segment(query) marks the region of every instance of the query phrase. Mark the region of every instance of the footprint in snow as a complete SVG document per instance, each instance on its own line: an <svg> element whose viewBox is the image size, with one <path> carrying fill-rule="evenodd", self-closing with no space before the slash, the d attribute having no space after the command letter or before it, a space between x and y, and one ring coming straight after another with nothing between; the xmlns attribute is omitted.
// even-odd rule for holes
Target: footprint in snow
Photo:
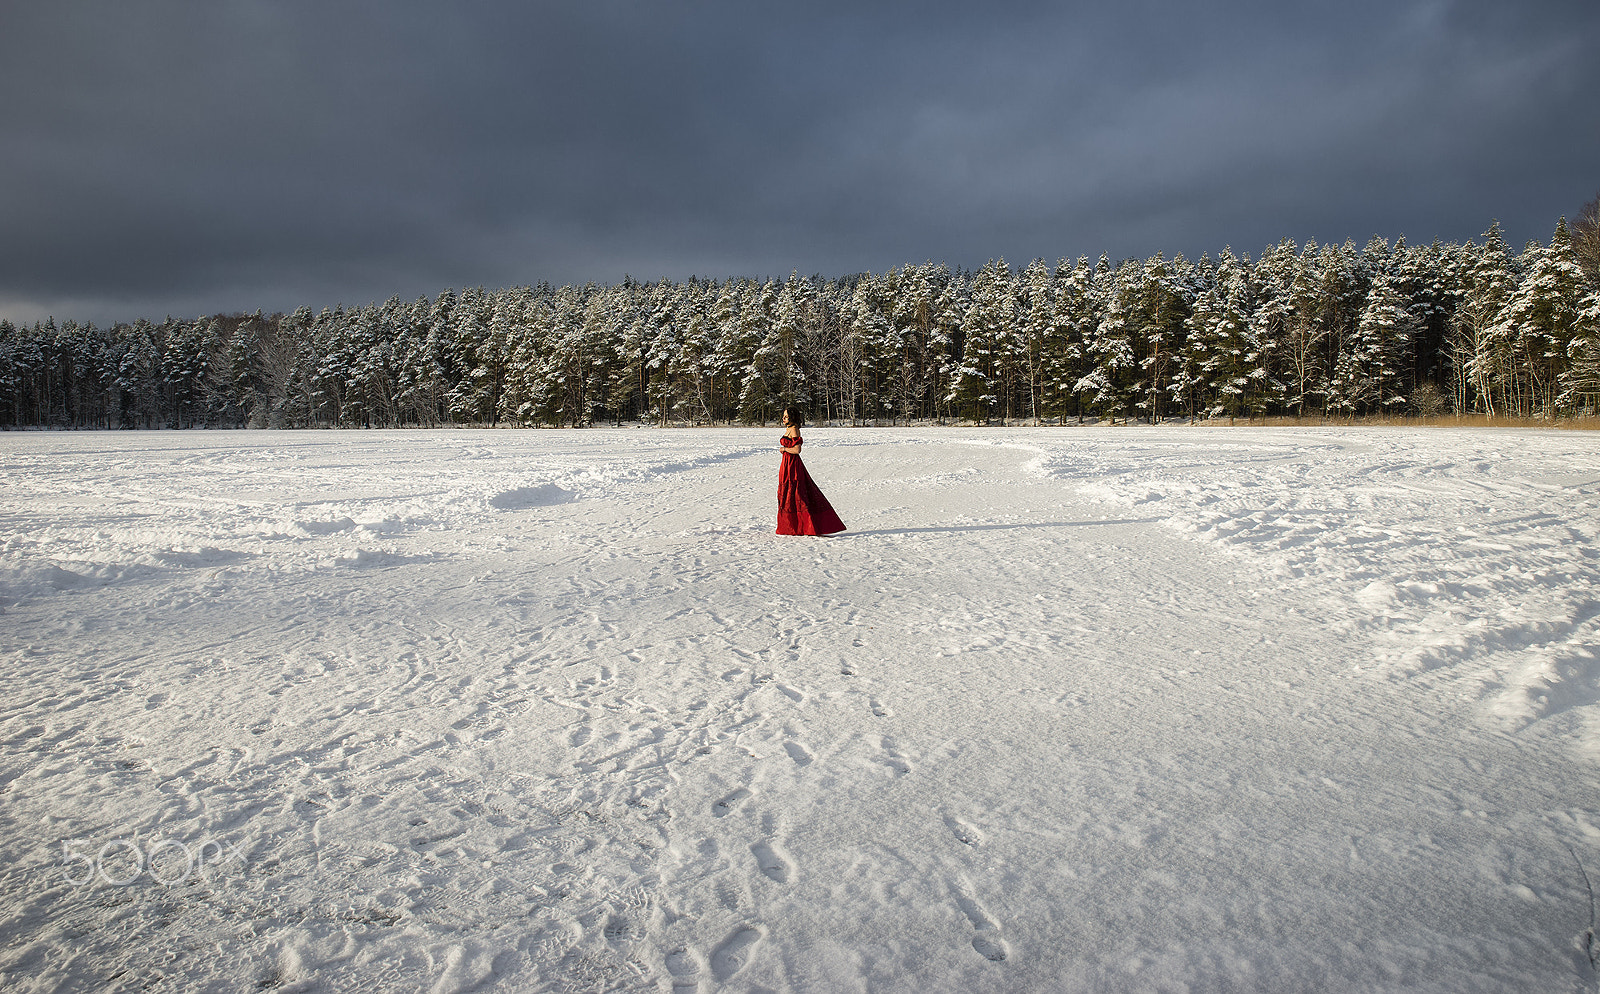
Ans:
<svg viewBox="0 0 1600 994"><path fill-rule="evenodd" d="M700 986L700 977L701 965L697 956L689 949L681 948L668 954L665 959L665 966L671 976L673 994L698 994Z"/></svg>
<svg viewBox="0 0 1600 994"><path fill-rule="evenodd" d="M721 818L738 809L752 794L751 790L741 787L715 803L712 808L714 817Z"/></svg>
<svg viewBox="0 0 1600 994"><path fill-rule="evenodd" d="M947 827L952 833L956 840L965 845L975 847L981 845L983 839L981 834L971 825L957 818L947 816L943 819Z"/></svg>
<svg viewBox="0 0 1600 994"><path fill-rule="evenodd" d="M793 874L793 865L781 850L773 844L761 842L753 845L751 850L762 873L770 879L779 884L788 884Z"/></svg>
<svg viewBox="0 0 1600 994"><path fill-rule="evenodd" d="M732 933L711 955L711 967L718 981L726 982L742 971L758 949L764 937L763 931L758 926L743 926Z"/></svg>
<svg viewBox="0 0 1600 994"><path fill-rule="evenodd" d="M885 753L884 763L899 776L904 776L910 773L912 769L911 765L898 750L895 742L892 738L884 737L881 741L881 747Z"/></svg>
<svg viewBox="0 0 1600 994"><path fill-rule="evenodd" d="M1009 954L1008 944L998 936L990 936L980 933L972 941L972 945L975 951L991 962L1000 962L1006 960Z"/></svg>
<svg viewBox="0 0 1600 994"><path fill-rule="evenodd" d="M1009 946L1000 933L1000 926L976 900L961 893L952 887L958 907L974 929L975 934L970 943L974 950L991 962L1002 962L1009 957Z"/></svg>
<svg viewBox="0 0 1600 994"><path fill-rule="evenodd" d="M874 698L870 700L870 707L874 716L881 718L891 716L892 712L878 700Z"/></svg>
<svg viewBox="0 0 1600 994"><path fill-rule="evenodd" d="M623 918L612 916L603 927L603 934L606 940L614 944L624 943L635 936L635 931L630 922Z"/></svg>
<svg viewBox="0 0 1600 994"><path fill-rule="evenodd" d="M725 881L717 884L715 890L718 900L726 911L736 912L749 904L737 889L729 883Z"/></svg>
<svg viewBox="0 0 1600 994"><path fill-rule="evenodd" d="M804 745L796 741L787 741L784 747L791 759L799 766L803 767L808 765L813 761L814 757L810 750Z"/></svg>

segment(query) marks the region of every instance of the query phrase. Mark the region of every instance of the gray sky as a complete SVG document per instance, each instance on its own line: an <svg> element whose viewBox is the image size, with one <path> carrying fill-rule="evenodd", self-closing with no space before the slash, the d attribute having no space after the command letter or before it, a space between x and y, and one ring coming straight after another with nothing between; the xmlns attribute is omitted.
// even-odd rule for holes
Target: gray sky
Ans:
<svg viewBox="0 0 1600 994"><path fill-rule="evenodd" d="M417 0L53 0L0 6L0 318L112 321L430 296L448 286L594 282L875 271L927 260L974 268L989 260L1217 252L1225 246L1254 255L1276 240L1474 239L1497 217L1513 243L1541 239L1600 190L1600 3L1484 0L1165 3L765 2Z"/></svg>

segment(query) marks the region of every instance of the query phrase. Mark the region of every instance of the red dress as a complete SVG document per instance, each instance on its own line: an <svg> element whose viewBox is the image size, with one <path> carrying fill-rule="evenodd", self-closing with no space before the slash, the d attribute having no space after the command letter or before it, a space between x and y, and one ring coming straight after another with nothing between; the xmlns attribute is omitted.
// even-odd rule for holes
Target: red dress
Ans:
<svg viewBox="0 0 1600 994"><path fill-rule="evenodd" d="M826 535L843 531L846 527L809 475L799 455L785 452L781 458L778 492L778 513L776 535ZM779 444L799 449L803 441L798 435L794 438L782 437Z"/></svg>

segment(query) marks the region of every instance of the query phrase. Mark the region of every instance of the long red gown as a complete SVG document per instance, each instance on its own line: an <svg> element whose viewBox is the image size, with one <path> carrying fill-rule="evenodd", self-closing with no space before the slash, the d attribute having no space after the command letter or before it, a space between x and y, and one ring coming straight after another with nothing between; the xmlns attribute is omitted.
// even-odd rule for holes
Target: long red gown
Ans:
<svg viewBox="0 0 1600 994"><path fill-rule="evenodd" d="M846 530L846 527L809 475L799 455L785 452L781 457L778 492L778 512L776 535L826 535ZM798 435L794 438L780 437L780 446L800 447L803 441Z"/></svg>

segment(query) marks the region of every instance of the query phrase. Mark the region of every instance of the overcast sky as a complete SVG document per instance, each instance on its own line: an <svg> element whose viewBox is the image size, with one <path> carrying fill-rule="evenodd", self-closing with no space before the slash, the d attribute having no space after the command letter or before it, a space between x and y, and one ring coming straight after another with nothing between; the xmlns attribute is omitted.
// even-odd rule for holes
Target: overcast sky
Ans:
<svg viewBox="0 0 1600 994"><path fill-rule="evenodd" d="M1487 0L1158 3L788 2L415 0L51 0L0 7L0 318L111 320L410 299L450 287L740 276L838 275L931 260L974 269L987 261L1236 251L1253 255L1277 240L1474 239L1497 217L1513 242L1548 238L1558 215L1574 216L1600 187L1600 3Z"/></svg>

